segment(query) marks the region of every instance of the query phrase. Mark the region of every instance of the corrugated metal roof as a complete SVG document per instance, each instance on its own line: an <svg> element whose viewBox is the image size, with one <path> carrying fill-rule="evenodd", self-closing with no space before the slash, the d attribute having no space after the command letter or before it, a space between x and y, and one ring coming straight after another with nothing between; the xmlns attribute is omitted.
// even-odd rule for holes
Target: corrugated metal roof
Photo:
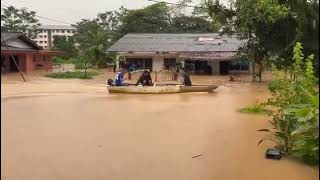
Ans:
<svg viewBox="0 0 320 180"><path fill-rule="evenodd" d="M1 37L1 41L2 43L4 38L4 41L6 41L10 39L18 37L22 35L23 35L23 33L15 32L1 32L1 34L3 38L3 39Z"/></svg>
<svg viewBox="0 0 320 180"><path fill-rule="evenodd" d="M1 38L1 45L6 46L6 45L9 46L8 43L15 40L16 39L21 39L22 41L30 46L30 48L38 50L42 50L43 48L39 46L32 40L24 34L19 32L12 32L4 33L6 32L1 32L3 38L3 39ZM21 48L19 47L14 47L17 48ZM3 40L4 39L5 42L3 42Z"/></svg>
<svg viewBox="0 0 320 180"><path fill-rule="evenodd" d="M241 45L247 41L241 40L234 36L221 36L218 34L214 33L198 34L200 33L192 34L171 34L167 33L153 34L130 34L132 33L126 35L120 39L110 47L107 51L112 52L155 52L159 51L174 52L203 52L226 51L228 52L233 51L237 51Z"/></svg>
<svg viewBox="0 0 320 180"><path fill-rule="evenodd" d="M37 29L44 29L44 30L48 29L52 29L65 30L75 30L76 28L71 26L65 25L41 25L36 28Z"/></svg>
<svg viewBox="0 0 320 180"><path fill-rule="evenodd" d="M7 46L9 47L3 46L1 46L1 51L8 51L8 49L11 51L17 51L32 52L38 52L39 50L32 49L26 48L21 48L13 47Z"/></svg>

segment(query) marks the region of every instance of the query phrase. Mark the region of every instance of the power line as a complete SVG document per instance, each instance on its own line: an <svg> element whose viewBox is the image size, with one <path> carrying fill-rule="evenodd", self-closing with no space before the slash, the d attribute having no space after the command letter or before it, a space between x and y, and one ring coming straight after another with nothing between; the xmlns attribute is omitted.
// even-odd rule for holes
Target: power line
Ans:
<svg viewBox="0 0 320 180"><path fill-rule="evenodd" d="M71 23L58 20L52 19L53 18L48 18L43 16L37 15L35 14L36 17L48 20L57 22L70 25L74 25L75 24L71 24ZM3 0L1 0L2 5L4 5L6 7L11 6L16 7L8 3Z"/></svg>

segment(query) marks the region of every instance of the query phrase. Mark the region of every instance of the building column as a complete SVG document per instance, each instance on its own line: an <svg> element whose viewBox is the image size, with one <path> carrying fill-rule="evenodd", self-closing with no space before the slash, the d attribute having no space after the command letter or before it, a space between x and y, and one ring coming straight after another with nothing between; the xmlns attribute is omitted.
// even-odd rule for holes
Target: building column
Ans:
<svg viewBox="0 0 320 180"><path fill-rule="evenodd" d="M120 56L118 55L116 55L116 71L119 71L120 69L120 64L119 60Z"/></svg>
<svg viewBox="0 0 320 180"><path fill-rule="evenodd" d="M47 30L48 35L48 39L47 43L48 43L47 49L51 49L52 45L52 34L50 29Z"/></svg>
<svg viewBox="0 0 320 180"><path fill-rule="evenodd" d="M152 71L158 71L163 69L164 59L164 57L158 56L153 56L152 59Z"/></svg>

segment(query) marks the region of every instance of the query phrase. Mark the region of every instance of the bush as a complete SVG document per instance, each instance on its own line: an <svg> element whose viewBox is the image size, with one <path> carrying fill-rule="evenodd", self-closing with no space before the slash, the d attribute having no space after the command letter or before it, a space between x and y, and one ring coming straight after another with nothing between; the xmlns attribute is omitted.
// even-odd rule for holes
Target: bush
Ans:
<svg viewBox="0 0 320 180"><path fill-rule="evenodd" d="M67 71L65 72L60 72L52 73L45 75L47 77L59 79L92 79L94 75L95 76L98 75L98 72L92 71L88 71L85 77L85 72L77 71L73 72Z"/></svg>
<svg viewBox="0 0 320 180"><path fill-rule="evenodd" d="M272 107L277 110L271 114L273 118L271 122L273 126L273 130L266 129L262 129L258 131L270 132L273 136L273 139L262 139L259 144L266 140L272 140L277 144L275 148L279 149L286 155L300 159L310 164L319 164L319 91L315 89L317 80L314 75L313 66L313 54L304 60L304 56L302 52L302 47L300 43L297 43L293 52L294 56L293 57L294 62L291 73L293 74L293 79L288 79L280 76L274 66L273 67L274 76L275 78L269 86L269 89L272 93L272 97L264 104Z"/></svg>
<svg viewBox="0 0 320 180"><path fill-rule="evenodd" d="M54 64L63 64L64 63L64 59L60 58L61 57L54 56L52 59Z"/></svg>
<svg viewBox="0 0 320 180"><path fill-rule="evenodd" d="M266 109L264 105L257 103L254 104L240 109L240 112L245 113L261 114L270 114L271 112L270 110Z"/></svg>

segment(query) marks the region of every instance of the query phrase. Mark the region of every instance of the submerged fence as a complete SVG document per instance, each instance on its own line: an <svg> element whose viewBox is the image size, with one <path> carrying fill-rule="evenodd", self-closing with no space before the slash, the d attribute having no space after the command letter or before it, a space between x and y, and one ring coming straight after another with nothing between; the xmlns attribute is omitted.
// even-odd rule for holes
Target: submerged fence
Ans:
<svg viewBox="0 0 320 180"><path fill-rule="evenodd" d="M174 72L170 70L161 70L159 71L155 71L151 73L150 74L152 78L153 81L156 82L172 81L176 81L177 79L177 73ZM137 71L133 71L129 73L128 74L128 79L132 81L137 81L142 74L144 70L135 70Z"/></svg>
<svg viewBox="0 0 320 180"><path fill-rule="evenodd" d="M228 75L192 75L191 78L197 81L201 81L203 78L201 77L207 77L203 79L210 79L211 82L226 82L230 81L239 82L252 82L253 80L253 75L246 71L230 71ZM176 81L179 79L179 75L174 71L170 70L161 70L159 71L155 71L150 73L151 77L154 82L163 82ZM142 74L144 70L137 70L131 72L127 75L129 80L133 82L137 81Z"/></svg>

